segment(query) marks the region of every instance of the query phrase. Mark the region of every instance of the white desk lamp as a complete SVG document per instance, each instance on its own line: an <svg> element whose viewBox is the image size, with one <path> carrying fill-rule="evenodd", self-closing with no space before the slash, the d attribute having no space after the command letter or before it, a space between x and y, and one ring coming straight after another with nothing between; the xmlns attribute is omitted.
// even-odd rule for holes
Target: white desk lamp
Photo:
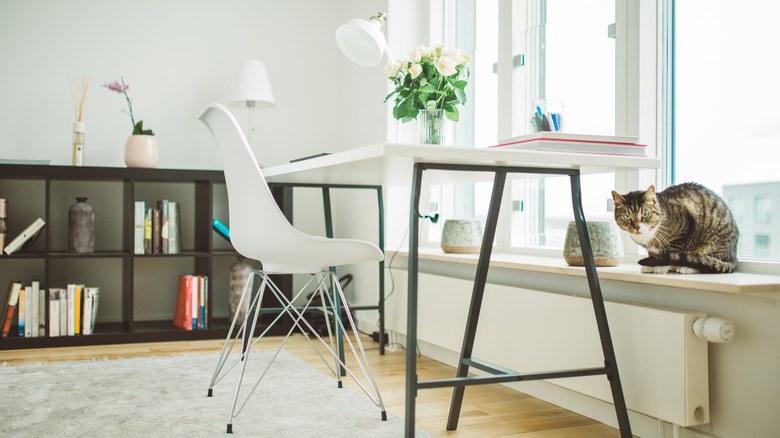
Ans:
<svg viewBox="0 0 780 438"><path fill-rule="evenodd" d="M352 61L362 66L371 67L377 65L381 60L385 52L392 63L393 59L385 38L383 32L387 19L385 13L378 13L367 20L361 19L352 19L337 28L336 33L336 40L339 47L344 54Z"/></svg>
<svg viewBox="0 0 780 438"><path fill-rule="evenodd" d="M260 61L245 61L241 66L238 72L231 97L230 105L237 108L248 108L249 118L247 130L247 138L251 147L252 144L252 133L254 130L254 109L271 107L275 103L274 98L264 63Z"/></svg>

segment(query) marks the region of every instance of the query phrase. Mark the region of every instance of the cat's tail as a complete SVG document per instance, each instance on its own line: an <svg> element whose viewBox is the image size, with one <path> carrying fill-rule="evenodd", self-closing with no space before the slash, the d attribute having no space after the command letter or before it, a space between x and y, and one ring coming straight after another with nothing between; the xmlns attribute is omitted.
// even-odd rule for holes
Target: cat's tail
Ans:
<svg viewBox="0 0 780 438"><path fill-rule="evenodd" d="M639 264L645 266L681 266L694 268L703 273L732 273L736 267L736 262L727 262L708 255L699 254L679 253L671 252L673 253L664 253L648 257L639 261Z"/></svg>

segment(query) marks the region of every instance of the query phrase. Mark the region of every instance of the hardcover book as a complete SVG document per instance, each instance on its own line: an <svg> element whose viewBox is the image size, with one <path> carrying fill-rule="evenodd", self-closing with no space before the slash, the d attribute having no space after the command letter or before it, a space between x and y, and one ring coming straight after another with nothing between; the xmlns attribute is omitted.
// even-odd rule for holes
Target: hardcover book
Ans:
<svg viewBox="0 0 780 438"><path fill-rule="evenodd" d="M41 231L45 227L45 223L42 218L38 218L21 233L4 248L5 253L9 255L20 249L28 246L34 243Z"/></svg>
<svg viewBox="0 0 780 438"><path fill-rule="evenodd" d="M7 300L3 316L0 335L2 337L7 337L10 332L12 320L18 304L20 292L22 285L21 283L12 281L9 285Z"/></svg>
<svg viewBox="0 0 780 438"><path fill-rule="evenodd" d="M145 201L135 201L134 222L134 254L144 254L144 240L145 218Z"/></svg>
<svg viewBox="0 0 780 438"><path fill-rule="evenodd" d="M541 131L536 133L501 140L498 145L491 146L491 148L532 150L617 155L646 156L646 145L638 144L638 137L576 134L557 132Z"/></svg>
<svg viewBox="0 0 780 438"><path fill-rule="evenodd" d="M49 291L49 337L55 337L60 336L60 302L59 298L60 294L60 289L52 288Z"/></svg>

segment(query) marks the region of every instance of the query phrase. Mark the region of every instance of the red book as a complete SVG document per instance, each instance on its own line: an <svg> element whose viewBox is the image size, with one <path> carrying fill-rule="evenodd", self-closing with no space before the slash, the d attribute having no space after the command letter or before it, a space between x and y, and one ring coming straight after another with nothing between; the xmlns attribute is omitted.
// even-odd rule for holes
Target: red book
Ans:
<svg viewBox="0 0 780 438"><path fill-rule="evenodd" d="M193 309L192 300L193 296L191 292L193 288L195 279L189 275L179 275L178 280L177 301L173 323L174 326L185 330L192 330L193 328L192 322L193 318L192 307Z"/></svg>
<svg viewBox="0 0 780 438"><path fill-rule="evenodd" d="M2 332L0 332L0 336L7 337L9 333L13 317L17 306L19 295L22 285L21 283L15 282L10 282L5 310L3 314L2 327Z"/></svg>

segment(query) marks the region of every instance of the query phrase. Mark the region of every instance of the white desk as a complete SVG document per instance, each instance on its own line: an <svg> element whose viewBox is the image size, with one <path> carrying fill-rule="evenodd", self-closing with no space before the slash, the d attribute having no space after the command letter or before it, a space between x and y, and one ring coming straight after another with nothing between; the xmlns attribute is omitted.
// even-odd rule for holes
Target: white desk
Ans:
<svg viewBox="0 0 780 438"><path fill-rule="evenodd" d="M580 175L645 168L660 169L660 160L654 158L514 150L461 148L426 145L376 144L297 162L264 169L264 173L271 183L326 184L362 184L411 186L408 306L407 310L406 423L405 433L407 437L414 437L415 399L418 388L454 387L447 430L456 430L465 387L471 385L596 375L604 375L609 379L622 438L632 436L599 283L581 204ZM459 365L455 378L418 382L416 372L418 242L419 234L418 207L423 174L427 170L444 170L429 174L439 182L464 182L460 172L477 172L484 178L494 175L492 200L500 201L508 174L547 174L568 175L571 181L572 205L582 248L586 272L605 361L605 367L532 373L517 373L471 357L479 317L500 204L492 201L489 208ZM467 377L470 366L493 374L489 376Z"/></svg>

